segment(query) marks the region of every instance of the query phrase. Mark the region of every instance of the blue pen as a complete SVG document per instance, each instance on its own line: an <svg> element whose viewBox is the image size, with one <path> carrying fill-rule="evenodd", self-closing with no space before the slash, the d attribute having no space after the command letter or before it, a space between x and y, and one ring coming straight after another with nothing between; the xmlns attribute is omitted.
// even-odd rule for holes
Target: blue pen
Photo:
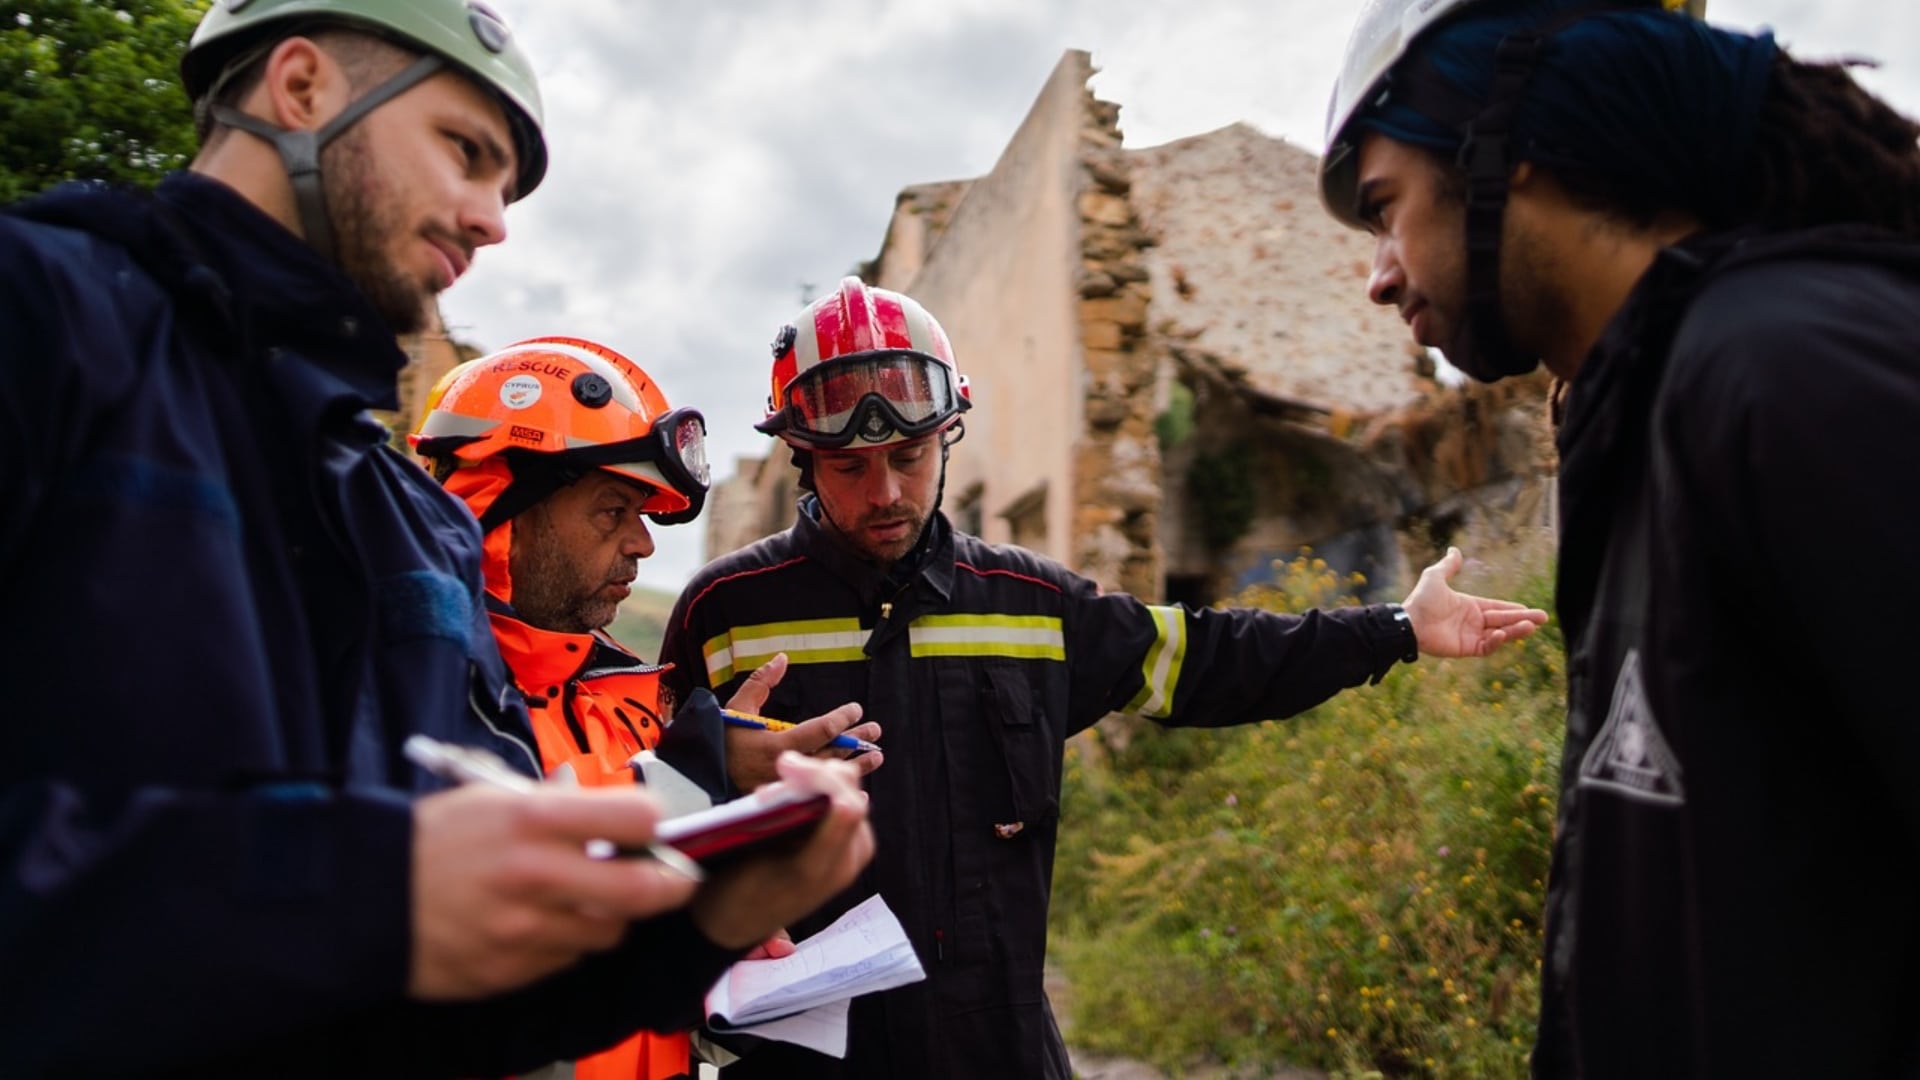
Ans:
<svg viewBox="0 0 1920 1080"><path fill-rule="evenodd" d="M721 712L726 723L732 726L773 731L783 731L796 727L794 723L723 708ZM880 750L876 744L843 733L834 737L827 745L828 747L853 751L855 755Z"/></svg>

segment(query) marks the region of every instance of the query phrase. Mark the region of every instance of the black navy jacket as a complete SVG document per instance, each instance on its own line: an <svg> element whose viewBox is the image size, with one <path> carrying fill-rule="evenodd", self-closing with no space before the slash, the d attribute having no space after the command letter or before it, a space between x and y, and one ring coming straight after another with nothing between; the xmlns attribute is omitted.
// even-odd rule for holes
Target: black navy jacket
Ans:
<svg viewBox="0 0 1920 1080"><path fill-rule="evenodd" d="M770 1042L725 1071L729 1077L1068 1077L1065 1050L1041 984L1064 741L1113 710L1135 711L1166 724L1221 726L1295 714L1346 688L1380 677L1408 648L1412 635L1381 606L1290 616L1250 611L1190 611L1099 592L1093 583L1023 549L992 546L955 530L937 513L916 554L889 576L853 556L816 521L809 497L793 529L711 563L683 591L662 645L671 690L710 685L724 700L753 668L782 651L792 664L766 707L776 718L802 720L852 700L883 727L886 763L867 778L878 854L856 885L793 931L802 939L877 890L900 918L928 973L928 981L854 1001L844 1063Z"/></svg>
<svg viewBox="0 0 1920 1080"><path fill-rule="evenodd" d="M1830 229L1796 234L1702 237L1660 254L1573 382L1561 434L1562 545L1557 603L1570 654L1568 727L1543 968L1543 1020L1532 1067L1538 1076L1920 1076L1920 763L1920 712L1912 681L1920 579L1920 244L1866 229Z"/></svg>
<svg viewBox="0 0 1920 1080"><path fill-rule="evenodd" d="M516 1071L610 1043L648 1018L666 1026L697 1016L697 997L725 962L679 917L634 930L682 979L659 979L630 948L486 1006L408 1005L411 793L431 786L400 755L411 732L486 747L538 776L524 707L510 690L480 602L479 529L463 505L392 449L365 409L390 406L402 355L382 320L340 273L226 186L180 174L147 196L76 185L0 216L0 673L16 693L0 773L0 1064L7 1074L467 1075Z"/></svg>

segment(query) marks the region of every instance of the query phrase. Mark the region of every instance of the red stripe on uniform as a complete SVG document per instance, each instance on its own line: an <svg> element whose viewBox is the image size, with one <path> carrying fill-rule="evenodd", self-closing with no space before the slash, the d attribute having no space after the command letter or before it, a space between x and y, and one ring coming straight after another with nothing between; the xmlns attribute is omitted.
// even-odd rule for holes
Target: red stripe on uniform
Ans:
<svg viewBox="0 0 1920 1080"><path fill-rule="evenodd" d="M956 561L957 568L966 570L980 577L999 576L1005 576L1044 587L1056 593L1064 593L1060 587L1043 579L1007 570L996 569L984 570L963 562Z"/></svg>
<svg viewBox="0 0 1920 1080"><path fill-rule="evenodd" d="M807 556L799 556L770 566L746 570L723 576L712 582L688 603L683 620L683 629L690 630L691 617L695 609L704 597L714 589L725 583L741 578L753 576L782 569L788 566L807 561Z"/></svg>

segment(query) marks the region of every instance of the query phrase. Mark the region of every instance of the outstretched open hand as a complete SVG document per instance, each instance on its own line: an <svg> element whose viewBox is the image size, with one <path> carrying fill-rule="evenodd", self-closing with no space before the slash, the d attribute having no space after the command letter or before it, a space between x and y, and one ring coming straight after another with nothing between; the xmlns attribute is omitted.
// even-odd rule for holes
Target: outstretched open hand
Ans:
<svg viewBox="0 0 1920 1080"><path fill-rule="evenodd" d="M1548 612L1510 601L1484 598L1454 591L1449 583L1465 562L1460 549L1450 546L1443 559L1426 568L1402 604L1414 629L1421 654L1442 657L1483 657L1507 642L1524 639L1547 622Z"/></svg>

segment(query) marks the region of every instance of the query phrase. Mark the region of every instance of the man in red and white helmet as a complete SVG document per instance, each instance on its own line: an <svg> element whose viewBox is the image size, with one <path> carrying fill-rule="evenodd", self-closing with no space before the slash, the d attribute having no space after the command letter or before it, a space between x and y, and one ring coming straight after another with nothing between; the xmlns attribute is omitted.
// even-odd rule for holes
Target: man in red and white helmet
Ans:
<svg viewBox="0 0 1920 1080"><path fill-rule="evenodd" d="M1455 593L1446 585L1459 554L1427 572L1406 602L1288 616L1255 611L1193 611L1101 592L1094 583L1025 549L993 546L956 530L938 508L947 457L970 399L946 333L914 299L849 278L778 332L767 418L758 427L791 445L807 488L794 527L708 565L683 591L663 643L667 685L680 694L705 685L722 694L785 664L764 712L798 718L850 699L887 730L888 764L867 775L878 854L855 887L791 930L801 938L877 891L899 916L929 975L925 982L854 1001L844 1062L780 1044L762 1046L725 1071L728 1077L1068 1077L1069 1064L1041 982L1064 741L1111 711L1132 711L1170 725L1225 725L1294 714L1419 654L1476 655L1533 632L1546 613ZM769 735L728 731L729 768L737 785L762 779Z"/></svg>
<svg viewBox="0 0 1920 1080"><path fill-rule="evenodd" d="M822 514L840 536L862 554L884 563L899 559L913 547L940 501L947 449L965 433L960 417L971 405L969 383L959 371L945 330L919 303L901 293L867 287L856 278L848 278L834 295L811 304L796 322L782 328L777 341L766 418L755 427L792 445L805 487L816 490L822 457L838 477L857 474L885 483L893 476L902 485L899 497L864 506L837 498L844 485L829 481L832 505L822 502ZM934 479L930 497L924 490L929 475Z"/></svg>

